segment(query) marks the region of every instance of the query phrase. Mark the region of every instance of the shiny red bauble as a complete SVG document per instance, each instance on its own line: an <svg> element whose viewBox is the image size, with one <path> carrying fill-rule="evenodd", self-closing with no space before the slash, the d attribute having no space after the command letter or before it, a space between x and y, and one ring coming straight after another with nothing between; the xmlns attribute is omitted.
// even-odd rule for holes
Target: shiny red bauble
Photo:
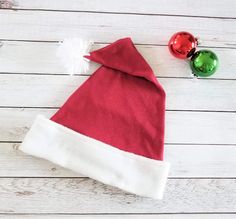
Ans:
<svg viewBox="0 0 236 219"><path fill-rule="evenodd" d="M185 59L191 57L195 51L197 46L197 41L195 37L191 34L187 32L176 32L171 38L168 44L169 49L172 55L176 57L176 58Z"/></svg>

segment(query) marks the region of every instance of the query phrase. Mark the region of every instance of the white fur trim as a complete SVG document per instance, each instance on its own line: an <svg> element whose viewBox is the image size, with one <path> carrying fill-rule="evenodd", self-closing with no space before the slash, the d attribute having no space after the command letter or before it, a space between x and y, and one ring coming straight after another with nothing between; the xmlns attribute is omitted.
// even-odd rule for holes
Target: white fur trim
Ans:
<svg viewBox="0 0 236 219"><path fill-rule="evenodd" d="M82 39L78 38L67 38L62 41L58 50L57 54L66 68L69 74L72 75L78 73L86 73L89 69L89 60L85 58L84 59L84 55L88 55L90 49L93 43L92 41Z"/></svg>
<svg viewBox="0 0 236 219"><path fill-rule="evenodd" d="M35 121L20 147L20 150L31 155L46 159L67 168L104 183L138 195L161 199L163 195L164 189L167 179L169 168L169 163L167 162L151 159L131 153L123 151L107 144L76 132L41 116L38 116Z"/></svg>

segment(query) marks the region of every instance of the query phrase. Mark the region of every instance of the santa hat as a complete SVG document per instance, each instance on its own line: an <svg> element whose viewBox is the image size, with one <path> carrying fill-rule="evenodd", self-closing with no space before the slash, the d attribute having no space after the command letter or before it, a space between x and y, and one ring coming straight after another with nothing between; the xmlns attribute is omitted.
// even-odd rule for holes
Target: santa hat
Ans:
<svg viewBox="0 0 236 219"><path fill-rule="evenodd" d="M39 115L36 119L19 149L26 153L49 160L62 166L104 183L138 195L161 199L167 179L170 163L163 161L164 137L165 93L150 67L135 47L130 38L124 38L91 53L84 57L102 65L74 92L60 109L49 119Z"/></svg>

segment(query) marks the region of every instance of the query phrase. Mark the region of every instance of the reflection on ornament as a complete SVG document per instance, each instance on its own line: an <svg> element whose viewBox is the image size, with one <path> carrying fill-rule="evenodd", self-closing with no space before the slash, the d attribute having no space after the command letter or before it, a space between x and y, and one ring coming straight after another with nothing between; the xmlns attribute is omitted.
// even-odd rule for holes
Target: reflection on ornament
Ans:
<svg viewBox="0 0 236 219"><path fill-rule="evenodd" d="M209 50L198 50L191 58L190 65L194 75L202 77L207 77L213 74L214 74L217 69L218 65L218 59L216 55L216 54Z"/></svg>
<svg viewBox="0 0 236 219"><path fill-rule="evenodd" d="M191 34L187 32L179 32L175 34L174 34L171 38L168 45L170 51L172 55L176 57L176 58L185 59L189 57L195 52L197 44L197 41L195 37Z"/></svg>
<svg viewBox="0 0 236 219"><path fill-rule="evenodd" d="M193 35L188 32L187 32L181 31L183 32L178 32L173 35L169 41L168 46L170 53L177 58L183 59L190 58L191 58L190 62L190 66L194 75L195 76L206 77L210 76L216 72L218 65L219 62L217 57L215 53L209 50L200 50L196 52L195 53L196 49L198 42L198 41Z"/></svg>

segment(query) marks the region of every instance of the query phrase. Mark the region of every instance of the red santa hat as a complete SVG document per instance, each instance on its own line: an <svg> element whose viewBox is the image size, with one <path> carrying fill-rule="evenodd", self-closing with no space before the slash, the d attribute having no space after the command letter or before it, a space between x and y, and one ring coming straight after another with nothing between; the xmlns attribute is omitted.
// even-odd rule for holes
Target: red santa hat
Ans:
<svg viewBox="0 0 236 219"><path fill-rule="evenodd" d="M85 57L90 60L101 64L101 66L74 92L60 109L49 119L42 116L37 117L19 149L24 152L53 162L104 183L138 195L161 199L163 194L168 174L169 166L168 162L163 161L164 139L165 93L150 67L135 47L130 38L124 38L91 53Z"/></svg>

